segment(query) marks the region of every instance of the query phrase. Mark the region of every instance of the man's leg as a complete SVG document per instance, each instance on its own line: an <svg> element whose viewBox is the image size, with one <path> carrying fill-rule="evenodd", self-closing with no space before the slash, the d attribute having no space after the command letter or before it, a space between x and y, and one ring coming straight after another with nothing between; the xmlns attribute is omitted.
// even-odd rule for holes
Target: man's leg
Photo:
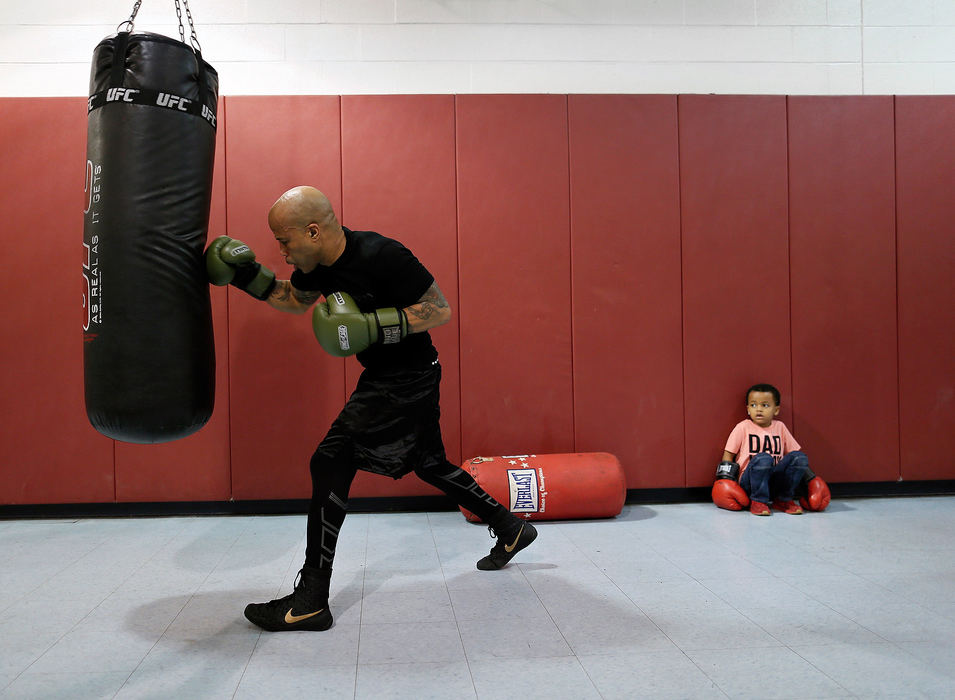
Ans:
<svg viewBox="0 0 955 700"><path fill-rule="evenodd" d="M465 471L446 460L443 463L432 467L415 469L415 474L424 481L440 489L457 503L481 518L483 522L487 523L497 541L490 553L477 563L477 568L483 570L495 570L503 567L520 551L532 543L537 535L537 531L531 523L518 518L492 497Z"/></svg>
<svg viewBox="0 0 955 700"><path fill-rule="evenodd" d="M251 604L246 608L245 615L253 623L269 631L302 630L322 631L332 626L333 618L328 606L329 587L338 536L345 517L349 489L356 472L350 457L350 442L330 434L317 449L310 462L313 492L308 514L305 562L291 594L267 603Z"/></svg>

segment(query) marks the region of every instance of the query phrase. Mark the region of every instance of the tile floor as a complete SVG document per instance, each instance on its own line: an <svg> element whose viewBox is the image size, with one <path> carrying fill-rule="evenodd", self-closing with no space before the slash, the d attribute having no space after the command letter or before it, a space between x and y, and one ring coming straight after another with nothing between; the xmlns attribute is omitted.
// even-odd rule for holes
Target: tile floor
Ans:
<svg viewBox="0 0 955 700"><path fill-rule="evenodd" d="M838 500L824 513L763 518L720 510L709 504L631 505L614 520L541 523L539 539L503 571L479 572L473 564L492 545L486 529L453 512L349 515L342 532L331 603L337 624L327 633L263 633L241 615L245 604L287 594L303 557L304 517L221 517L0 521L0 698L489 698L842 698L846 697L955 698L955 497Z"/></svg>

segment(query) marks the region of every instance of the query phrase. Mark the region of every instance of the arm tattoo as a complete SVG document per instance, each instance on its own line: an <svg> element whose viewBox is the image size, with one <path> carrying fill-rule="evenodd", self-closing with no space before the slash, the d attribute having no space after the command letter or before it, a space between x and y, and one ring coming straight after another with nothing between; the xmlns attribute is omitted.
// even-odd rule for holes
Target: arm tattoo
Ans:
<svg viewBox="0 0 955 700"><path fill-rule="evenodd" d="M291 289L291 285L289 281L285 280L277 280L271 295L276 301L282 302L286 302L290 299Z"/></svg>
<svg viewBox="0 0 955 700"><path fill-rule="evenodd" d="M418 319L423 320L428 320L436 313L438 309L447 308L449 305L435 282L430 287L416 304L406 309L406 312L409 312Z"/></svg>
<svg viewBox="0 0 955 700"><path fill-rule="evenodd" d="M305 291L292 288L292 294L299 303L306 306L310 306L316 302L320 297L322 293L315 291Z"/></svg>
<svg viewBox="0 0 955 700"><path fill-rule="evenodd" d="M319 292L307 291L303 291L293 287L288 280L276 281L276 285L271 295L274 300L281 303L289 303L294 297L294 301L300 305L306 306L310 306L316 302L321 295Z"/></svg>

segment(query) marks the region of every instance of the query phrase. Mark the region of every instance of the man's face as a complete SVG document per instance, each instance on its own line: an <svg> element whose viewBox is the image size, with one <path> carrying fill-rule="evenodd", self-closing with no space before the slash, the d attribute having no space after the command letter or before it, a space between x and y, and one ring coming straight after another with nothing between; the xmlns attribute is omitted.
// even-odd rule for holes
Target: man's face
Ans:
<svg viewBox="0 0 955 700"><path fill-rule="evenodd" d="M317 267L319 251L317 233L312 230L318 226L312 223L307 227L285 226L278 224L273 228L274 236L279 245L281 254L285 257L285 262L306 273L310 272Z"/></svg>
<svg viewBox="0 0 955 700"><path fill-rule="evenodd" d="M754 391L749 393L747 400L747 412L751 420L758 425L765 428L769 427L773 420L779 412L780 408L771 392L762 392Z"/></svg>

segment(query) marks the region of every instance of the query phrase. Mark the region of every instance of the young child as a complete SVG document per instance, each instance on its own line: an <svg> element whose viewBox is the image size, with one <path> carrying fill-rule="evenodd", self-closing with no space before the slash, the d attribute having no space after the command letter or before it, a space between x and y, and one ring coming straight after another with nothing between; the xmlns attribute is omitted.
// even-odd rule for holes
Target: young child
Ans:
<svg viewBox="0 0 955 700"><path fill-rule="evenodd" d="M809 467L808 458L785 425L775 419L780 409L780 394L777 388L769 384L755 384L746 393L746 407L749 418L736 425L726 442L723 462L737 462L740 470L739 484L750 499L750 512L755 515L772 515L769 506L788 514L799 514L804 511L794 500L795 494Z"/></svg>

